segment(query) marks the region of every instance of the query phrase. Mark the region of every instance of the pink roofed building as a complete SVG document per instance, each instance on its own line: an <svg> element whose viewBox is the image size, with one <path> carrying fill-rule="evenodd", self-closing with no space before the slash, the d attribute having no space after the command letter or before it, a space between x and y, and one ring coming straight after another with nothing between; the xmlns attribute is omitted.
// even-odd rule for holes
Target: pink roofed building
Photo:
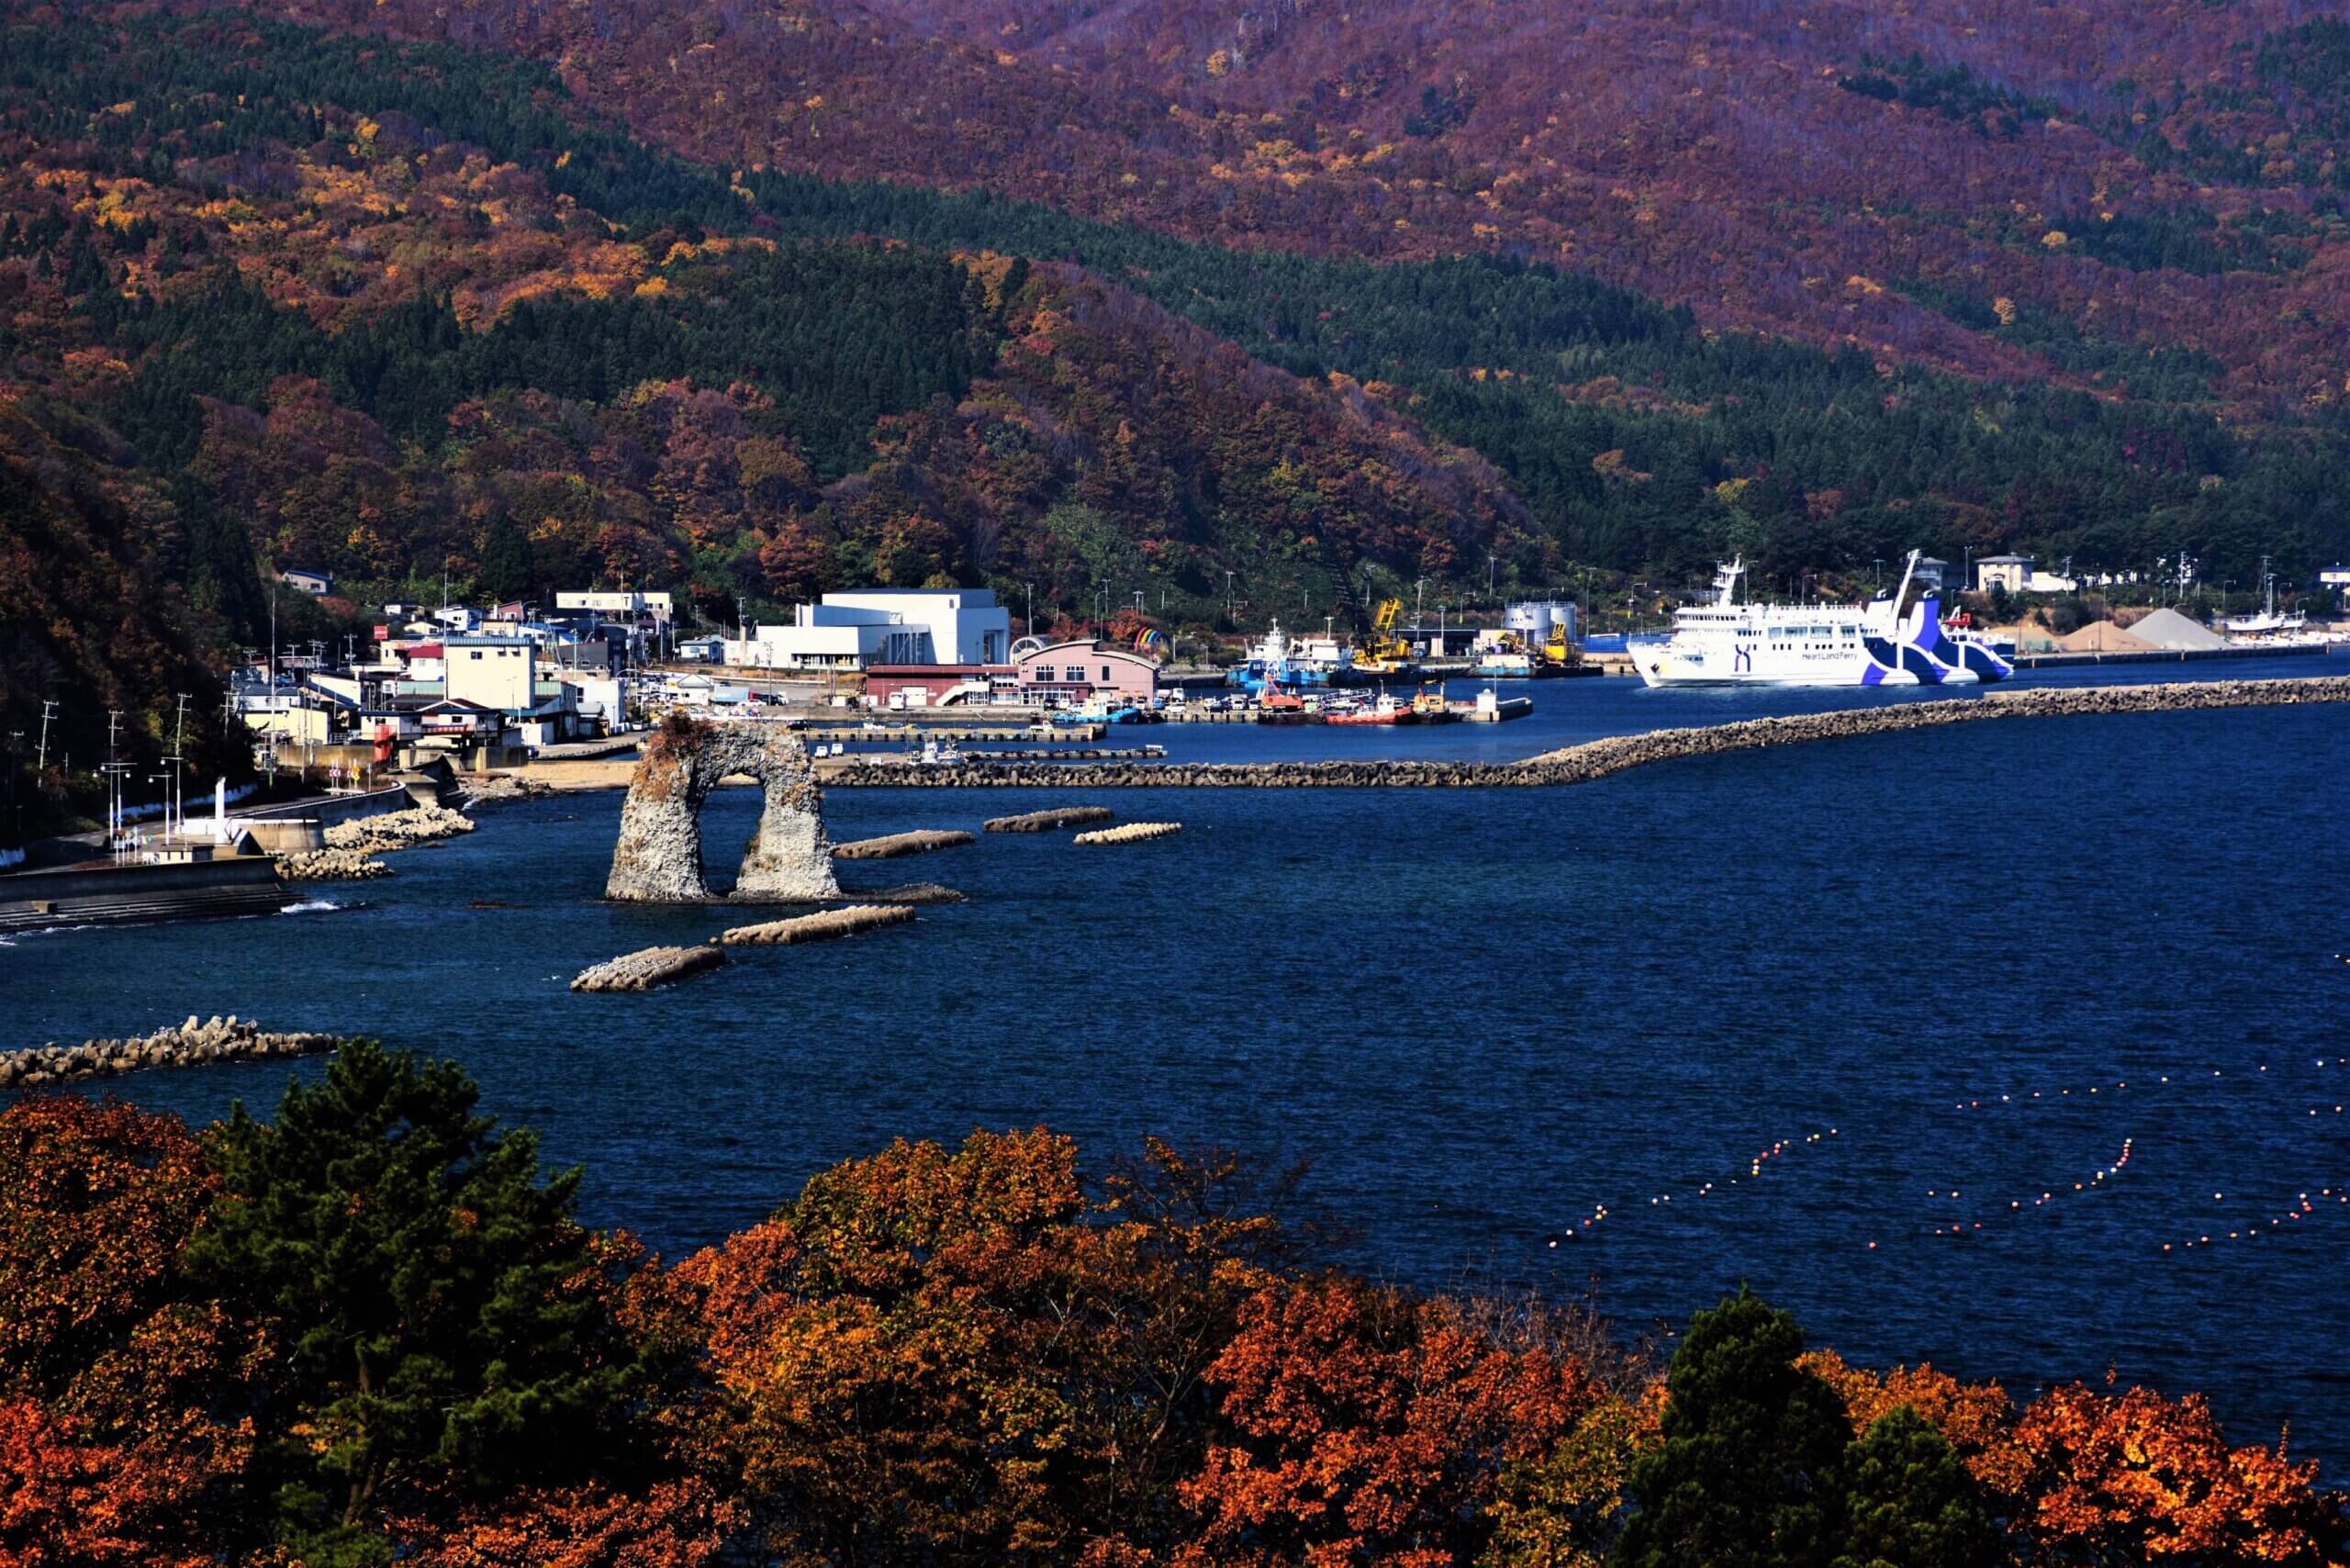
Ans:
<svg viewBox="0 0 2350 1568"><path fill-rule="evenodd" d="M1080 700L1102 695L1148 703L1157 694L1158 665L1138 654L1102 645L1096 638L1053 644L1019 656L1015 661L1021 695L1033 700L1052 698Z"/></svg>

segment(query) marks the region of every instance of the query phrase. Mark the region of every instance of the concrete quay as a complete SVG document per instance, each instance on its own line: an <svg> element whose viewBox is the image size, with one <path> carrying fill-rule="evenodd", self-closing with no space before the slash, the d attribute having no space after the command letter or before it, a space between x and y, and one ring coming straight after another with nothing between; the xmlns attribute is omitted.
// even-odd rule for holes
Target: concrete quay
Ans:
<svg viewBox="0 0 2350 1568"><path fill-rule="evenodd" d="M1406 760L1250 764L968 764L910 769L841 768L825 781L837 786L1081 788L1441 788L1556 786L1586 782L1633 767L1685 757L1995 720L2350 702L2350 676L2307 679L2227 680L2101 688L1995 689L1974 698L1913 701L1604 738L1507 764Z"/></svg>

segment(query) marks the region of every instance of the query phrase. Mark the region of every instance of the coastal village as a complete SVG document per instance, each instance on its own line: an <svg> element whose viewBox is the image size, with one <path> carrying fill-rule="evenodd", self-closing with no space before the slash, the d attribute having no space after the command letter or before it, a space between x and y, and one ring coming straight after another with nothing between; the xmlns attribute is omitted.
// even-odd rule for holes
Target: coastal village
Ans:
<svg viewBox="0 0 2350 1568"><path fill-rule="evenodd" d="M1913 553L1894 586L1863 609L1758 603L1727 564L1711 596L1684 601L1671 632L1589 629L1586 606L1564 599L1507 602L1474 619L1403 620L1400 599L1325 618L1323 631L1292 636L1274 619L1261 634L1177 649L1164 629L1140 617L1039 634L986 588L871 589L825 594L776 622L744 621L726 633L681 633L676 595L633 590L559 590L549 604L383 604L336 648L319 640L252 656L234 671L221 720L248 736L255 778L238 786L106 765L106 818L99 833L11 849L0 878L0 928L249 913L282 904L289 883L389 875L381 853L470 830L455 803L551 789L620 788L636 772L646 737L674 717L789 732L824 782L1195 782L1206 775L1142 736L1162 722L1406 727L1525 719L1555 678L1637 676L1652 684L1740 678L1807 684L1973 683L2070 666L2311 655L2350 651L2350 625L2277 608L2273 577L2256 610L2202 622L2168 603L2115 611L2059 633L2050 608L2133 585L2047 574L2027 556L1969 562L1972 589L1940 606L1949 565ZM1372 767L1382 780L1416 769L1462 781L1472 773L1434 757ZM293 574L279 585L323 599L333 586L323 574ZM2328 568L2309 597L2333 603L2350 568ZM2030 613L2001 627L1984 621L2025 607Z"/></svg>

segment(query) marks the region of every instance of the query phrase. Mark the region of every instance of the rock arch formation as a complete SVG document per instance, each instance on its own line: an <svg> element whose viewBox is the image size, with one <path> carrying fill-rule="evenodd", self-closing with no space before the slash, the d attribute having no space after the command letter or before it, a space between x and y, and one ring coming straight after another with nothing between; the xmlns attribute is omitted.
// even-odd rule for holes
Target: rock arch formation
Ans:
<svg viewBox="0 0 2350 1568"><path fill-rule="evenodd" d="M709 791L730 774L749 774L764 788L765 803L730 897L744 902L799 902L840 897L821 812L821 794L803 745L778 724L705 722L674 717L655 730L644 747L624 803L606 896L613 900L656 902L708 902L698 820Z"/></svg>

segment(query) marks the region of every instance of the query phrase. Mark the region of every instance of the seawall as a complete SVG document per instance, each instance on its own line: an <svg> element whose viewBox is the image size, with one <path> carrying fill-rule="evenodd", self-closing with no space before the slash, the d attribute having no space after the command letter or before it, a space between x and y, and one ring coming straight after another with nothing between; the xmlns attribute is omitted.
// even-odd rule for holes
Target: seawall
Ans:
<svg viewBox="0 0 2350 1568"><path fill-rule="evenodd" d="M2350 676L2322 678L2188 682L2142 686L2036 689L2001 689L1974 698L1914 701L1604 738L1509 764L1410 760L1248 764L1089 764L979 763L923 767L847 766L824 780L828 786L1082 788L1440 788L1554 786L1584 782L1639 766L1685 757L1994 720L2350 702Z"/></svg>
<svg viewBox="0 0 2350 1568"><path fill-rule="evenodd" d="M63 925L113 924L274 913L289 902L270 858L255 856L181 864L93 864L0 877L0 931L28 930Z"/></svg>

